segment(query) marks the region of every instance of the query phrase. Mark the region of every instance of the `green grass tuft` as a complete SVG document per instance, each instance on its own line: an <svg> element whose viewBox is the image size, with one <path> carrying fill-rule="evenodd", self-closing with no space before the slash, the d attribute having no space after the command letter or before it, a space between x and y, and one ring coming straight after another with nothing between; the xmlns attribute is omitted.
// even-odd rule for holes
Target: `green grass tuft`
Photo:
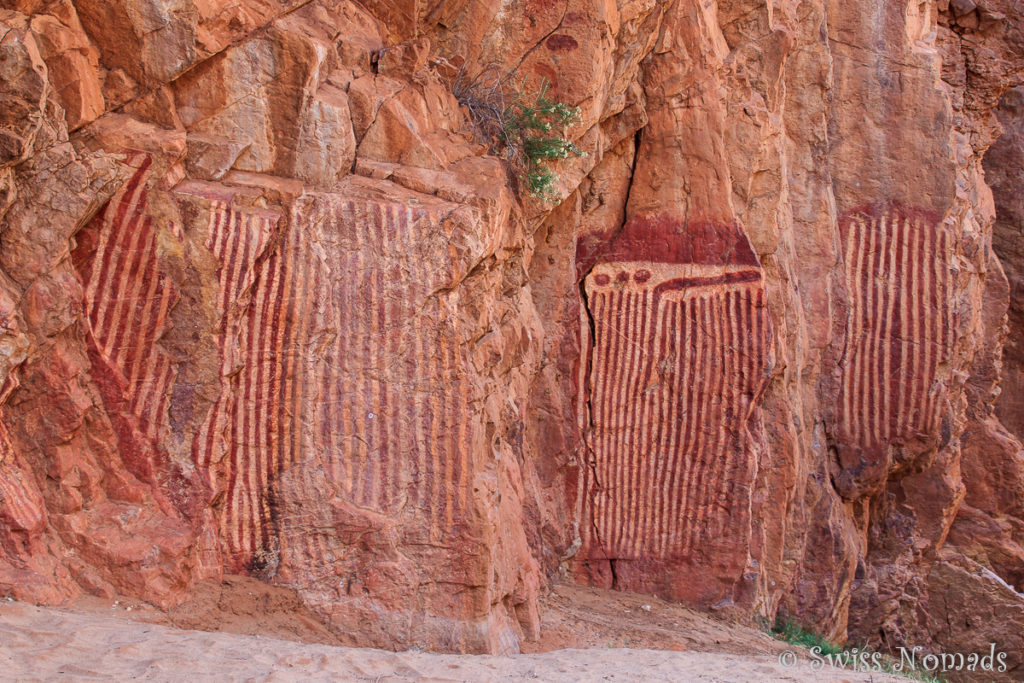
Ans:
<svg viewBox="0 0 1024 683"><path fill-rule="evenodd" d="M820 656L837 655L856 646L840 646L811 631L804 628L797 623L789 619L785 619L780 616L771 627L765 629L774 637L789 644L811 650L816 647ZM882 668L885 673L927 683L947 683L947 680L920 669L910 669L896 670L897 661L890 656L882 654ZM858 647L859 652L873 652L867 645ZM767 621L763 622L767 627Z"/></svg>
<svg viewBox="0 0 1024 683"><path fill-rule="evenodd" d="M777 639L809 650L815 647L820 648L821 655L838 654L843 651L842 647L829 641L820 635L805 629L795 622L781 617L777 619L769 632Z"/></svg>

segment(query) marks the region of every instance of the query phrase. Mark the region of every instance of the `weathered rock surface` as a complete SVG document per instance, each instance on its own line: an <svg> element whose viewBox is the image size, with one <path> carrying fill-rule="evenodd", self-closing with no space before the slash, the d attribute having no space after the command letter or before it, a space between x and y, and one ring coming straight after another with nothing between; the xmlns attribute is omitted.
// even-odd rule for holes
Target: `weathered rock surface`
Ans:
<svg viewBox="0 0 1024 683"><path fill-rule="evenodd" d="M1003 129L1002 135L995 141L985 157L985 180L992 190L996 211L996 220L993 227L993 249L998 257L1009 287L1008 326L1011 331L1021 330L1024 325L1024 307L1022 303L1021 288L1024 277L1024 208L1020 194L1022 185L1018 171L1024 163L1024 110L1024 89L1017 88L1006 92L996 112ZM1002 375L1001 392L996 405L996 412L1001 422L1014 434L1024 434L1024 384L1021 380L1024 372L1024 340L1011 333L1006 337L1002 350Z"/></svg>
<svg viewBox="0 0 1024 683"><path fill-rule="evenodd" d="M640 591L749 619L785 614L840 640L951 651L990 642L1018 654L1024 573L1024 454L1019 333L1021 108L1016 87L1024 70L1023 8L1011 0L842 3L835 0L449 3L243 0L228 7L194 0L0 1L0 531L0 590L22 599L56 603L82 592L129 595L167 607L184 601L195 583L237 572L291 588L346 643L508 653L539 629L537 594L553 579ZM555 162L557 202L522 198L500 157L485 145L451 89L459 67L471 74L490 68L580 108L580 122L567 132L586 154Z"/></svg>

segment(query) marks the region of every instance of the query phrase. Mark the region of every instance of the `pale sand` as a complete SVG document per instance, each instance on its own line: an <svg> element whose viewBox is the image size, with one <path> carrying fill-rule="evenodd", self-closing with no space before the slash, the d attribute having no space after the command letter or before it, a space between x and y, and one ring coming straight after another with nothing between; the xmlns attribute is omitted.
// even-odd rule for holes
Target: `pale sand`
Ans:
<svg viewBox="0 0 1024 683"><path fill-rule="evenodd" d="M776 656L604 648L559 650L511 657L430 654L419 652L393 652L302 643L250 635L184 630L131 619L124 613L81 612L39 607L0 600L0 679L21 681L54 680L238 681L492 681L535 680L555 682L586 681L902 681L885 675L833 671L815 672L808 667L806 653L801 653L802 663L794 668L781 667Z"/></svg>

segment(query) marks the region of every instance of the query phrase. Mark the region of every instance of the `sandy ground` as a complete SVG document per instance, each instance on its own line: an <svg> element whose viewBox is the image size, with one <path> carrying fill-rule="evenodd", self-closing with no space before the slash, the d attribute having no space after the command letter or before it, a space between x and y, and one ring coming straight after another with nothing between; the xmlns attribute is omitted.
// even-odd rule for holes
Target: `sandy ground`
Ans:
<svg viewBox="0 0 1024 683"><path fill-rule="evenodd" d="M542 634L539 641L523 643L522 650L527 653L544 652L555 649L588 648L622 648L685 651L697 651L746 655L753 653L776 656L790 648L762 632L729 620L727 614L710 614L699 612L647 595L562 584L541 599Z"/></svg>
<svg viewBox="0 0 1024 683"><path fill-rule="evenodd" d="M325 644L336 640L294 602L290 593L239 577L206 589L196 600L167 614L139 604L87 599L68 609L46 608L0 600L0 679L21 681L80 680L215 681L495 681L536 680L557 682L584 681L900 681L904 679L842 671L813 671L808 653L775 641L763 633L644 596L562 585L544 600L544 638L523 648L529 653L511 657L434 654L410 651L398 653ZM779 656L791 649L799 662L783 667ZM173 625L209 629L205 631L177 628Z"/></svg>

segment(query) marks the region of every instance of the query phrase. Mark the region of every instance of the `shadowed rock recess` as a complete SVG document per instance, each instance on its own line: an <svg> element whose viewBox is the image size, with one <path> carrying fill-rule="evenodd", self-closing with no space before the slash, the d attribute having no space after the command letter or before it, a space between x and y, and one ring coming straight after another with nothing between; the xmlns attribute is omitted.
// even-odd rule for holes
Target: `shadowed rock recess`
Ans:
<svg viewBox="0 0 1024 683"><path fill-rule="evenodd" d="M0 594L55 605L82 595L130 596L168 610L189 600L198 584L236 573L288 588L345 644L507 654L540 634L539 596L557 581L644 592L746 621L793 619L836 641L939 652L1006 651L1009 681L1024 677L1024 315L1024 88L1024 1L972 0L450 0L0 0ZM567 135L586 154L549 162L557 177L554 201L533 200L451 91L458 74L499 73L581 110Z"/></svg>

